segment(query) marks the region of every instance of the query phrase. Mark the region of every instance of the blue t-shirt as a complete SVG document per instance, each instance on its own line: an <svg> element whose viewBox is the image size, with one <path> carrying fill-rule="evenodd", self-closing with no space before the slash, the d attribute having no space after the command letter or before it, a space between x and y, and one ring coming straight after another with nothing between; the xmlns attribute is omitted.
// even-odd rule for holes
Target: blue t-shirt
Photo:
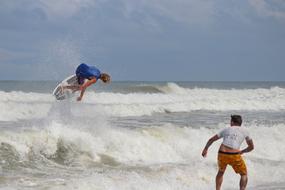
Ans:
<svg viewBox="0 0 285 190"><path fill-rule="evenodd" d="M81 79L91 79L89 78L94 77L98 80L100 78L101 74L100 70L94 66L89 66L83 63L79 65L76 70L76 76Z"/></svg>

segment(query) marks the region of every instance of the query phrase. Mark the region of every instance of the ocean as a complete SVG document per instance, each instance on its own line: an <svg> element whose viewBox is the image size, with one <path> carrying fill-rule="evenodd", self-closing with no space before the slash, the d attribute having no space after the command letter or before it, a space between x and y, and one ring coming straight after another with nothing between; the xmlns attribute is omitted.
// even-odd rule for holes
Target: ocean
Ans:
<svg viewBox="0 0 285 190"><path fill-rule="evenodd" d="M248 189L255 190L272 190L285 189L285 82L113 82L109 85L104 85L99 82L87 91L82 101L77 102L75 97L65 101L56 101L51 93L58 82L52 81L0 81L0 190L28 190L32 189L41 190L121 190L209 190L215 188L215 177L217 170L216 158L221 139L210 147L207 158L202 158L201 153L208 139L222 129L229 126L231 114L240 114L243 118L243 127L247 128L255 144L255 148L252 152L243 155L248 167ZM223 189L227 190L238 189L239 181L239 176L235 174L232 168L228 167L224 177ZM242 147L246 146L245 142Z"/></svg>

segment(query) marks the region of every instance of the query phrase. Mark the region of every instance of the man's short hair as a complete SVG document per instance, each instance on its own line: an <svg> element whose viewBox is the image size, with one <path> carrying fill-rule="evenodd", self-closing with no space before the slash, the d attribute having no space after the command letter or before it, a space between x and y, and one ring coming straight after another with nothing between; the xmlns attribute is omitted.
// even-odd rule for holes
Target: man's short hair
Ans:
<svg viewBox="0 0 285 190"><path fill-rule="evenodd" d="M237 125L240 126L241 126L242 122L242 117L239 115L231 115L231 122L232 122Z"/></svg>

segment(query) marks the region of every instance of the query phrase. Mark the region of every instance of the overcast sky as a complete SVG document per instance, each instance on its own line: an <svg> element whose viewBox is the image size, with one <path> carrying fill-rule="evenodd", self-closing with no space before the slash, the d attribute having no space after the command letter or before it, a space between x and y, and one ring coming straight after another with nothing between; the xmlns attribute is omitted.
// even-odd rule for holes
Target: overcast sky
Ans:
<svg viewBox="0 0 285 190"><path fill-rule="evenodd" d="M285 0L139 0L0 0L0 80L60 80L73 73L77 65L82 62L98 66L102 71L111 73L113 80L168 81L285 81Z"/></svg>

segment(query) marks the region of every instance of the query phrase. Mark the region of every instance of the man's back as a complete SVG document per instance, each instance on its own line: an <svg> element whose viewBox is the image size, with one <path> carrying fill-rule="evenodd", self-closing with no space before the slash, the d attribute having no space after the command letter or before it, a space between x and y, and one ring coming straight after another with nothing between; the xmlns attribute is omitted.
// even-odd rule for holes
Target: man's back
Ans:
<svg viewBox="0 0 285 190"><path fill-rule="evenodd" d="M232 127L228 127L222 130L217 134L219 138L223 138L223 140L222 144L230 148L235 149L240 149L240 147L242 143L245 139L249 140L251 139L247 130L246 129L239 126L230 126Z"/></svg>

